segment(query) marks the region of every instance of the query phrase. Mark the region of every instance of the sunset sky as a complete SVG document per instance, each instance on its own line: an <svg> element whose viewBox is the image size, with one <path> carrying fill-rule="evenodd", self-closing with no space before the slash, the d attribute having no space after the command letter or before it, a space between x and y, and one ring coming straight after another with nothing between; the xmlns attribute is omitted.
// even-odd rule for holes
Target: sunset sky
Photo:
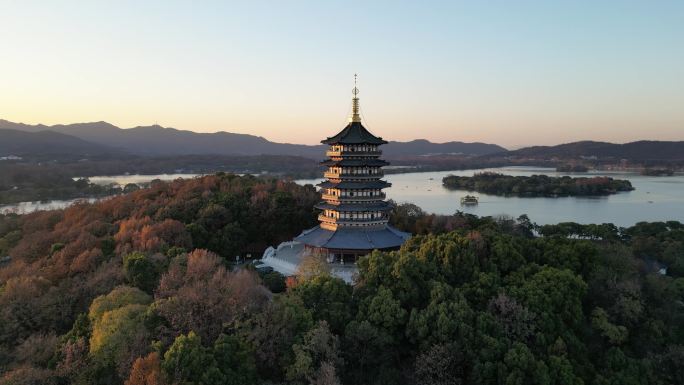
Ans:
<svg viewBox="0 0 684 385"><path fill-rule="evenodd" d="M0 118L16 122L54 124L104 120L122 127L154 124L203 132L227 131L260 135L274 141L312 144L344 127L350 110L354 73L358 73L362 112L367 128L389 140L480 141L514 147L589 139L622 142L643 139L684 140L684 1L315 1L0 1Z"/></svg>

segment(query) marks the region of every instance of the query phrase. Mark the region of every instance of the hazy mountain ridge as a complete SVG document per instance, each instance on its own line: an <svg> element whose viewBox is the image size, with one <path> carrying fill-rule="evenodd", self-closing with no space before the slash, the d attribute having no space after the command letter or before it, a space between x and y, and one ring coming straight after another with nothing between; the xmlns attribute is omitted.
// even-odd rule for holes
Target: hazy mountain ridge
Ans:
<svg viewBox="0 0 684 385"><path fill-rule="evenodd" d="M624 159L635 161L684 160L684 141L656 141L643 140L621 144L592 141L581 141L552 146L533 146L494 155L498 155L510 157L549 158L554 157L565 158L596 157L600 159L612 158L617 160Z"/></svg>
<svg viewBox="0 0 684 385"><path fill-rule="evenodd" d="M200 133L155 125L123 129L103 121L97 122L47 126L42 124L30 125L0 120L1 137L0 151L6 154L33 149L49 153L66 152L79 154L121 152L144 156L207 155L280 155L299 156L319 160L323 158L326 146L283 143L272 142L261 136L226 132ZM411 157L444 154L460 154L490 158L503 157L530 158L537 159L595 157L602 159L628 159L633 161L684 160L684 141L652 141L644 140L621 144L593 141L581 141L551 146L533 146L510 151L498 145L477 142L471 143L458 142L434 143L424 139L418 139L406 142L391 141L383 147L384 156L388 158ZM13 130L27 134L53 133L33 136L22 136L16 133L11 134L6 130Z"/></svg>
<svg viewBox="0 0 684 385"><path fill-rule="evenodd" d="M43 155L56 154L69 154L78 156L82 156L108 154L113 154L119 152L112 148L84 140L73 136L60 133L49 130L34 132L28 132L11 129L6 129L0 128L0 156L15 155L19 156L39 154Z"/></svg>
<svg viewBox="0 0 684 385"><path fill-rule="evenodd" d="M94 143L122 150L139 155L151 156L174 155L207 154L240 155L253 155L270 154L303 156L314 159L322 159L326 145L307 145L272 142L259 136L226 132L202 133L158 126L140 126L128 129L123 129L106 122L98 122L48 126L44 125L30 125L0 120L0 127L27 132L38 132L48 130L71 136ZM423 139L406 142L391 142L382 148L386 157L443 154L482 155L506 151L506 149L495 144L454 142L440 143L433 143Z"/></svg>

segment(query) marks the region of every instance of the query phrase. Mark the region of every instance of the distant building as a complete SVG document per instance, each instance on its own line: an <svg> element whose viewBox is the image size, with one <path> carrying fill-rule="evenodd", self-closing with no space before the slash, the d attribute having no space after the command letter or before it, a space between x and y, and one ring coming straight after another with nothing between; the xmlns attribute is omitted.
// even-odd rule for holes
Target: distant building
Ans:
<svg viewBox="0 0 684 385"><path fill-rule="evenodd" d="M327 179L318 185L321 189L323 201L315 207L322 211L318 217L320 225L304 231L291 242L281 245L276 249L270 248L265 255L268 259L277 258L280 250L291 266L297 259L294 255L318 254L326 258L329 263L345 264L355 262L358 257L365 255L374 250L397 250L411 235L397 230L388 224L391 207L383 190L391 185L383 179L382 167L389 164L380 158L381 154L380 146L388 142L372 134L362 125L359 110L358 88L354 87L353 92L352 114L348 125L337 134L322 141L329 146L326 160L320 163L328 167L323 176ZM273 265L278 271L282 261L276 261Z"/></svg>
<svg viewBox="0 0 684 385"><path fill-rule="evenodd" d="M22 160L23 158L19 156L13 155L10 155L6 156L0 157L0 160Z"/></svg>

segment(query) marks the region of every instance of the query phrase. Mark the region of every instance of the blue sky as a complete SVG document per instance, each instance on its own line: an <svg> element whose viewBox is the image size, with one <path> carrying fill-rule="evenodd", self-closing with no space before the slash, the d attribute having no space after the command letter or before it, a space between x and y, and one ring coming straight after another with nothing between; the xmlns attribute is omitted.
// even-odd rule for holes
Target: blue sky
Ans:
<svg viewBox="0 0 684 385"><path fill-rule="evenodd" d="M207 132L222 130L260 135L279 142L314 143L340 129L346 122L354 73L359 73L362 111L369 129L392 141L425 138L435 141L487 141L511 147L589 139L622 142L640 139L684 140L684 1L410 1L261 1L239 2L185 1L48 1L0 1L0 119L50 124L104 120L125 127L154 124Z"/></svg>

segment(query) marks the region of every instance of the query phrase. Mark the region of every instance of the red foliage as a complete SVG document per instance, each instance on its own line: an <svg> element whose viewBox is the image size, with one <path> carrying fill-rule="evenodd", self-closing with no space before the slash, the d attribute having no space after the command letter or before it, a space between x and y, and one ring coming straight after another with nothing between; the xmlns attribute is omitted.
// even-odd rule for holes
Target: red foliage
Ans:
<svg viewBox="0 0 684 385"><path fill-rule="evenodd" d="M245 269L234 273L230 272L222 265L218 256L205 250L195 250L187 256L187 267L178 261L172 265L167 273L162 276L156 295L158 302L158 310L170 323L176 335L195 331L204 340L213 341L222 330L222 325L232 322L246 313L256 311L268 298L268 292L259 284L257 276Z"/></svg>

